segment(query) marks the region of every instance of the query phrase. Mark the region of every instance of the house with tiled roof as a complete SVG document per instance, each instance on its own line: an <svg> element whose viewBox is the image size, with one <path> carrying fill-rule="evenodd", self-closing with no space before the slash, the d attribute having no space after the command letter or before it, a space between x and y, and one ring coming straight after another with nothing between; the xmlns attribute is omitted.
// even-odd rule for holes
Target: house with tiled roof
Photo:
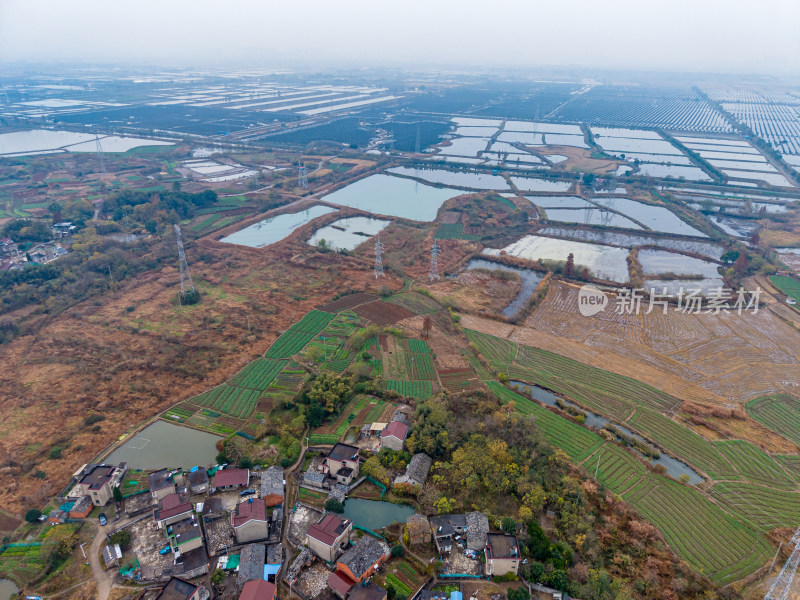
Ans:
<svg viewBox="0 0 800 600"><path fill-rule="evenodd" d="M339 483L349 485L358 476L359 468L359 448L354 446L341 443L337 443L332 448L323 462L322 469L323 474L333 478Z"/></svg>
<svg viewBox="0 0 800 600"><path fill-rule="evenodd" d="M278 464L267 469L261 473L261 477L260 496L269 507L283 504L284 494L284 486L283 469Z"/></svg>
<svg viewBox="0 0 800 600"><path fill-rule="evenodd" d="M374 574L377 568L386 561L389 555L389 548L374 538L365 535L355 543L352 547L339 557L336 563L336 570L345 575L356 583L361 583Z"/></svg>
<svg viewBox="0 0 800 600"><path fill-rule="evenodd" d="M349 520L340 518L334 514L329 513L308 529L306 540L308 548L323 560L329 563L333 562L343 547L349 543L349 537L352 530L352 524Z"/></svg>

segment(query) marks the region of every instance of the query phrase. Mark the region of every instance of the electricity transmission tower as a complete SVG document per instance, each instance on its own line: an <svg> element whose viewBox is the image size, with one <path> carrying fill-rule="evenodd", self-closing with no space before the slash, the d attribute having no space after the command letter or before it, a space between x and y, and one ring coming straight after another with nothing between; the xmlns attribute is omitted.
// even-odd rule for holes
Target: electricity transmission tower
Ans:
<svg viewBox="0 0 800 600"><path fill-rule="evenodd" d="M795 546L790 557L785 564L777 578L772 586L765 596L765 600L788 600L794 578L800 562L800 529L799 527L791 539L791 541Z"/></svg>
<svg viewBox="0 0 800 600"><path fill-rule="evenodd" d="M375 278L384 277L384 271L382 259L382 254L384 247L380 240L378 236L375 246L375 263L374 270Z"/></svg>
<svg viewBox="0 0 800 600"><path fill-rule="evenodd" d="M99 135L96 134L96 151L99 161L102 175L106 175L107 174L104 162L103 153L102 147L100 142Z"/></svg>
<svg viewBox="0 0 800 600"><path fill-rule="evenodd" d="M308 181L306 175L305 167L304 163L298 163L298 183L301 188L306 189L309 187Z"/></svg>
<svg viewBox="0 0 800 600"><path fill-rule="evenodd" d="M439 280L440 278L439 270L438 265L438 256L440 252L440 248L436 239L434 239L434 243L431 250L431 263L429 273L429 277L430 281Z"/></svg>
<svg viewBox="0 0 800 600"><path fill-rule="evenodd" d="M186 259L185 252L182 240L181 230L176 223L174 227L176 235L176 242L178 250L181 293L184 298L188 292L195 292L195 289Z"/></svg>

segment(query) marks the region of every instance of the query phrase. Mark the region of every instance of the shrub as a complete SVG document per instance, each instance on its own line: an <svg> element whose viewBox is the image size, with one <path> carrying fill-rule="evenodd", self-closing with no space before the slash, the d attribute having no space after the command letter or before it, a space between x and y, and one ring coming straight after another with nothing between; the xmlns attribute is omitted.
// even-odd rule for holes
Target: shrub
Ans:
<svg viewBox="0 0 800 600"><path fill-rule="evenodd" d="M402 546L403 545L397 544L391 548L391 556L394 557L402 557L404 553L404 550Z"/></svg>
<svg viewBox="0 0 800 600"><path fill-rule="evenodd" d="M84 425L92 425L98 422L105 420L105 416L98 414L91 414L84 418Z"/></svg>
<svg viewBox="0 0 800 600"><path fill-rule="evenodd" d="M130 546L131 542L131 536L130 531L126 529L121 530L116 532L109 537L110 543L115 544L119 544L120 548L124 550Z"/></svg>
<svg viewBox="0 0 800 600"><path fill-rule="evenodd" d="M60 459L62 456L63 449L59 446L53 446L50 450L48 455L50 459Z"/></svg>

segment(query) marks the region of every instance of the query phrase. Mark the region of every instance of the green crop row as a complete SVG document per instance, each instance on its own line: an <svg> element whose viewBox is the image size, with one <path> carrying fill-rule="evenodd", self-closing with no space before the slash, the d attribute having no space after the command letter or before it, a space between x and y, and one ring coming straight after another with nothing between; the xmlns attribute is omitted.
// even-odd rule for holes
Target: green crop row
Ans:
<svg viewBox="0 0 800 600"><path fill-rule="evenodd" d="M253 389L261 391L265 390L275 378L285 365L287 361L281 360L274 360L259 358L246 366L235 376L230 381L231 385Z"/></svg>
<svg viewBox="0 0 800 600"><path fill-rule="evenodd" d="M316 334L289 329L276 340L268 350L265 355L266 358L288 358L298 353L314 338Z"/></svg>
<svg viewBox="0 0 800 600"><path fill-rule="evenodd" d="M795 489L797 485L795 479L788 474L768 455L748 441L735 440L718 442L713 444L745 478L753 482L773 487L789 489Z"/></svg>
<svg viewBox="0 0 800 600"><path fill-rule="evenodd" d="M800 400L787 394L780 394L771 396L762 397L746 402L746 411L751 417L773 431L793 442L800 445Z"/></svg>
<svg viewBox="0 0 800 600"><path fill-rule="evenodd" d="M654 474L648 474L634 488L624 495L624 499L660 530L676 554L694 568L717 584L722 585L738 580L764 565L771 558L772 549L766 539L750 526L734 519L693 488Z"/></svg>
<svg viewBox="0 0 800 600"><path fill-rule="evenodd" d="M433 395L433 389L430 381L417 381L395 380L386 380L384 383L386 390L395 390L400 396L417 398L418 399L425 399Z"/></svg>

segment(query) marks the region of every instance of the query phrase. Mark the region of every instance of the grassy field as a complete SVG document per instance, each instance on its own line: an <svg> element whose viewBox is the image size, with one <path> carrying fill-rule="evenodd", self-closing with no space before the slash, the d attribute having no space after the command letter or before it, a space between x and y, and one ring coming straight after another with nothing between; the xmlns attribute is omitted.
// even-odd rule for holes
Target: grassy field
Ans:
<svg viewBox="0 0 800 600"><path fill-rule="evenodd" d="M742 578L763 565L772 557L773 551L766 539L751 527L732 518L694 489L657 475L649 475L622 497L632 505L662 532L669 544L677 554L699 572L720 586Z"/></svg>
<svg viewBox="0 0 800 600"><path fill-rule="evenodd" d="M506 371L516 356L516 344L510 341L485 334L472 330L466 329L465 333L470 342L472 342L491 365L499 370Z"/></svg>
<svg viewBox="0 0 800 600"><path fill-rule="evenodd" d="M748 402L745 407L748 415L768 428L791 441L800 444L800 399L784 394L755 398Z"/></svg>
<svg viewBox="0 0 800 600"><path fill-rule="evenodd" d="M792 277L775 275L769 277L770 282L789 297L792 298L798 302L800 302L800 281Z"/></svg>
<svg viewBox="0 0 800 600"><path fill-rule="evenodd" d="M440 305L432 299L422 294L416 292L408 291L394 295L386 301L401 306L418 315L430 314L440 309Z"/></svg>

